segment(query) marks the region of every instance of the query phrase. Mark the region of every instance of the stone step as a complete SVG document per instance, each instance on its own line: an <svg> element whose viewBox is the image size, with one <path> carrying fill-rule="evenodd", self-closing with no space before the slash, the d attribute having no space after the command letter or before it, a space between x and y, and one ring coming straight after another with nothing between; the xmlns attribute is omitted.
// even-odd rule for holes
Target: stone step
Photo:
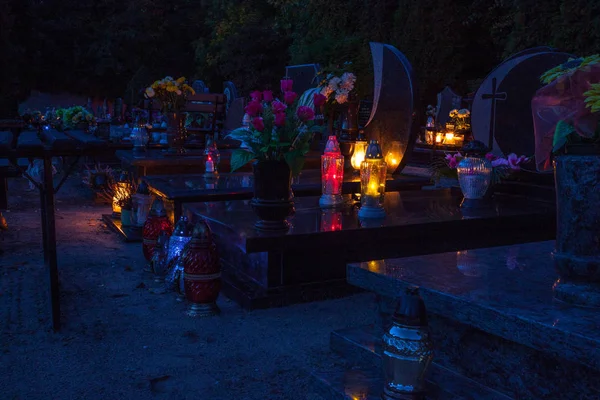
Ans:
<svg viewBox="0 0 600 400"><path fill-rule="evenodd" d="M381 341L372 332L372 327L342 329L332 333L330 345L332 350L345 358L351 367L345 370L321 372L314 372L312 376L313 390L321 396L327 399L378 399L381 394L383 383L381 368ZM432 400L461 399L511 400L510 397L480 384L434 362L430 368L427 380L427 398Z"/></svg>
<svg viewBox="0 0 600 400"><path fill-rule="evenodd" d="M551 255L553 241L397 259L373 261L348 266L348 281L356 286L376 292L379 320L373 335L378 342L393 311L396 297L410 286L418 286L427 308L432 338L435 345L435 362L460 374L515 398L534 399L596 399L600 390L600 383L597 378L600 367L600 315L596 310L579 308L553 301L552 287L556 279ZM372 346L357 339L352 339L365 347Z"/></svg>

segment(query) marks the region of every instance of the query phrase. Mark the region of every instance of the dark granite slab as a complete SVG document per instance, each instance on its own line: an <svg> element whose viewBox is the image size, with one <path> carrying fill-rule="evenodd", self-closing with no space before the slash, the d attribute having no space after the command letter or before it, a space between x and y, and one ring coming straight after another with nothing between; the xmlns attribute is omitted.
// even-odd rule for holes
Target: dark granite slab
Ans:
<svg viewBox="0 0 600 400"><path fill-rule="evenodd" d="M318 206L318 197L296 197L296 213L290 220L292 226L288 233L276 235L258 233L253 226L256 218L247 200L197 203L187 208L191 220L203 217L209 224L220 252L225 275L235 277L235 281L224 282L238 294L227 293L242 306L244 301L261 298L264 305L272 301L264 299L266 291L280 296L279 290L298 289L301 285L327 282L336 282L346 277L346 263L382 257L400 257L434 253L467 248L475 248L549 239L553 238L555 216L552 205L515 198L498 199L492 208L464 216L458 204L461 198L450 190L390 192L386 194L387 218L379 223L365 225L357 218L357 210L349 195L347 205L339 210L321 210ZM497 235L480 234L493 230Z"/></svg>
<svg viewBox="0 0 600 400"><path fill-rule="evenodd" d="M349 265L347 271L348 282L359 287L376 292L383 296L395 297L408 285L419 285L429 312L479 329L490 334L543 352L553 356L600 370L600 313L595 309L578 308L553 300L552 288L557 278L550 253L553 249L553 242L541 242L517 246L493 248L398 259L373 261ZM486 231L480 231L480 235L493 235L506 234L490 229Z"/></svg>
<svg viewBox="0 0 600 400"><path fill-rule="evenodd" d="M207 177L202 174L178 175L167 175L147 176L143 178L154 193L168 200L176 200L184 202L196 202L251 199L253 195L253 187L254 175L250 172L238 172L236 173L222 173L216 176ZM320 195L322 190L320 170L304 170L294 182L292 188L295 196L315 196ZM400 175L393 177L389 176L386 182L386 190L390 191L407 190L418 190L430 183L427 178ZM360 193L360 179L358 175L346 175L342 187L345 194Z"/></svg>
<svg viewBox="0 0 600 400"><path fill-rule="evenodd" d="M486 387L520 399L593 398L600 388L600 384L595 377L598 373L592 369L573 362L567 361L484 332L476 328L441 317L430 313L429 323L435 348L434 364L455 372L460 375L480 383ZM334 352L343 356L350 364L381 369L382 333L373 326L357 327L332 332L330 339L330 347Z"/></svg>
<svg viewBox="0 0 600 400"><path fill-rule="evenodd" d="M311 377L312 383L311 387L313 392L329 400L380 400L383 389L383 381L380 369L355 367L344 370L334 371L314 372ZM512 398L487 388L467 378L462 377L452 371L433 363L430 369L426 384L427 393L425 399L430 400L509 400Z"/></svg>
<svg viewBox="0 0 600 400"><path fill-rule="evenodd" d="M120 218L115 218L109 214L103 214L102 219L108 227L120 236L123 241L128 242L142 242L142 229L140 228L131 227L123 226Z"/></svg>
<svg viewBox="0 0 600 400"><path fill-rule="evenodd" d="M191 214L204 217L214 232L225 234L247 253L284 250L341 250L357 261L378 257L399 257L534 241L553 239L555 231L555 212L552 204L529 200L522 197L500 197L488 208L467 212L458 207L462 197L453 190L390 192L385 195L386 218L380 221L359 221L356 201L346 196L347 201L343 208L332 211L322 210L318 205L318 197L295 198L295 214L288 219L292 227L284 234L261 233L254 228L256 217L252 209L241 200L220 204L195 204L188 207ZM337 220L335 226L329 222L333 219Z"/></svg>

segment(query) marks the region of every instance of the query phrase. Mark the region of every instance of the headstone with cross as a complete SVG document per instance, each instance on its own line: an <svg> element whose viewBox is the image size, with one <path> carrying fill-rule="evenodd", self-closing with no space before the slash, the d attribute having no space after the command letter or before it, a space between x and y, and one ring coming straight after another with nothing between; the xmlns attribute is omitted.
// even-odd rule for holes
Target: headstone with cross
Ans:
<svg viewBox="0 0 600 400"><path fill-rule="evenodd" d="M520 52L508 58L493 70L484 80L476 92L473 101L471 112L471 125L473 133L475 139L487 144L494 154L501 156L513 153L520 155L533 156L535 148L531 102L536 91L544 85L540 82L540 76L548 70L567 61L572 55L556 51L547 47L539 47Z"/></svg>

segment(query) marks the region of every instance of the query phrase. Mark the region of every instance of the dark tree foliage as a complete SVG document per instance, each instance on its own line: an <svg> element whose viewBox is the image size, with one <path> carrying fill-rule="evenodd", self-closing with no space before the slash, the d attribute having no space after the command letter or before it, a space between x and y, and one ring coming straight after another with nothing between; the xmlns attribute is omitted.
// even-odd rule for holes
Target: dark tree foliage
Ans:
<svg viewBox="0 0 600 400"><path fill-rule="evenodd" d="M286 65L300 63L340 64L351 60L359 79L357 88L362 97L371 94L372 72L369 42L376 41L393 44L408 56L416 72L422 100L431 103L436 92L448 84L463 94L475 89L479 80L504 58L528 47L548 45L579 55L597 54L600 41L600 2L587 0L198 0L172 0L165 2L145 0L0 0L0 67L0 117L11 114L18 102L26 98L32 89L53 92L67 92L102 97L124 97L128 102L135 101L142 89L154 80L168 75L202 79L215 91L221 90L223 81L232 80L244 94L253 89L277 85Z"/></svg>

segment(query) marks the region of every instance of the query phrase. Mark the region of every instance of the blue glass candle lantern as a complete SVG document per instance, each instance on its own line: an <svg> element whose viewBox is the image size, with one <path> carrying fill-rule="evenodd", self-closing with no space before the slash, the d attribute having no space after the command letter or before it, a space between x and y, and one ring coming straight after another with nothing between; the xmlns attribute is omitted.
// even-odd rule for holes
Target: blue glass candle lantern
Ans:
<svg viewBox="0 0 600 400"><path fill-rule="evenodd" d="M361 207L358 214L359 218L382 218L386 215L383 206L387 169L387 164L384 160L381 148L377 140L371 140L367 148L364 161L362 162L360 171L361 187Z"/></svg>
<svg viewBox="0 0 600 400"><path fill-rule="evenodd" d="M344 157L341 153L339 144L335 136L329 136L324 153L321 157L321 171L322 193L319 203L322 208L334 207L343 203L342 192L344 161Z"/></svg>
<svg viewBox="0 0 600 400"><path fill-rule="evenodd" d="M464 197L460 207L469 208L481 207L484 203L484 198L491 184L492 176L492 164L485 156L488 150L486 146L480 141L471 141L463 147L462 152L464 157L459 163L457 167L458 180Z"/></svg>
<svg viewBox="0 0 600 400"><path fill-rule="evenodd" d="M188 219L184 216L182 216L175 226L174 230L170 238L167 259L167 265L171 264L176 258L178 258L186 244L190 241L191 237L191 233L189 229Z"/></svg>

